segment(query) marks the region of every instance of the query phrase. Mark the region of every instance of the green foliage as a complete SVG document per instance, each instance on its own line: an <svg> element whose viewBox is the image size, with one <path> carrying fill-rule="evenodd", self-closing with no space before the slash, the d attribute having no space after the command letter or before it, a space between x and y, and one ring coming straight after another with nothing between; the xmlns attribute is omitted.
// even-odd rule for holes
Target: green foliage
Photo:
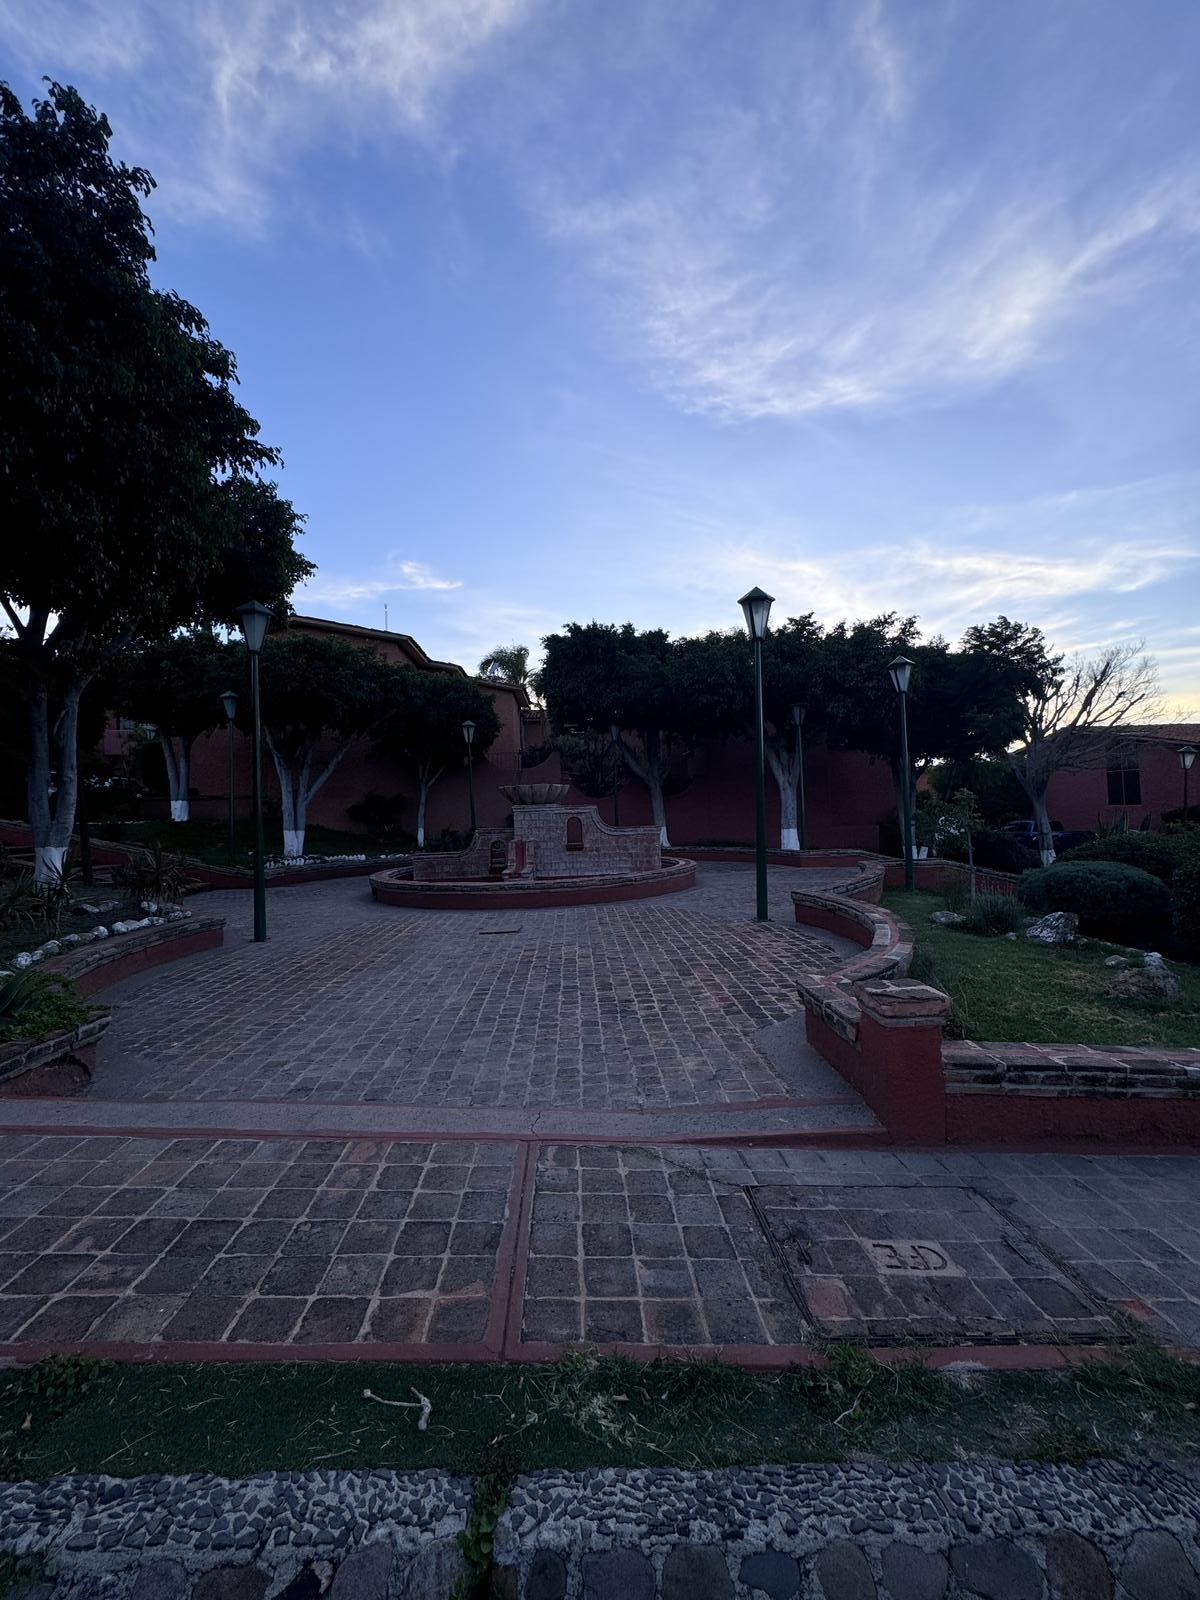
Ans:
<svg viewBox="0 0 1200 1600"><path fill-rule="evenodd" d="M479 672L482 677L527 688L531 686L532 676L529 662L530 651L528 646L514 644L506 646L496 646L479 663Z"/></svg>
<svg viewBox="0 0 1200 1600"><path fill-rule="evenodd" d="M7 931L23 928L35 929L44 926L46 903L34 883L32 873L22 872L0 881L0 928Z"/></svg>
<svg viewBox="0 0 1200 1600"><path fill-rule="evenodd" d="M952 912L961 913L969 902L970 890L968 875L946 870L942 873L938 887L945 909Z"/></svg>
<svg viewBox="0 0 1200 1600"><path fill-rule="evenodd" d="M402 820L403 814L408 808L407 796L398 793L387 795L369 790L361 800L347 807L347 815L366 828L372 837L381 841L399 844L406 843L411 836L405 832Z"/></svg>
<svg viewBox="0 0 1200 1600"><path fill-rule="evenodd" d="M75 1028L92 1014L89 1006L76 995L66 978L29 967L0 978L0 1043L18 1039L35 1041L60 1031Z"/></svg>
<svg viewBox="0 0 1200 1600"><path fill-rule="evenodd" d="M1179 950L1193 960L1200 959L1200 860L1189 860L1177 868L1172 879L1171 900L1172 934Z"/></svg>
<svg viewBox="0 0 1200 1600"><path fill-rule="evenodd" d="M183 899L186 876L186 862L183 855L167 852L161 840L155 838L146 850L133 852L129 863L113 869L114 882L127 888L131 901L139 906L143 901L156 902L160 905L176 905Z"/></svg>
<svg viewBox="0 0 1200 1600"><path fill-rule="evenodd" d="M998 755L977 757L967 761L940 761L932 767L929 774L930 786L935 795L944 800L950 798L960 789L967 788L976 796L982 827L997 829L1028 814L1028 801L1005 756Z"/></svg>
<svg viewBox="0 0 1200 1600"><path fill-rule="evenodd" d="M223 642L207 629L196 629L145 645L119 659L105 683L112 712L154 727L160 736L181 738L190 743L198 736L224 725L225 715L220 696L228 688L243 692L246 652L242 646Z"/></svg>
<svg viewBox="0 0 1200 1600"><path fill-rule="evenodd" d="M999 894L980 894L963 908L965 919L962 931L976 935L994 937L1013 932L1020 933L1026 919L1023 907L1014 896Z"/></svg>
<svg viewBox="0 0 1200 1600"><path fill-rule="evenodd" d="M492 1567L496 1526L507 1504L511 1488L512 1474L507 1472L486 1471L477 1477L471 1507L465 1528L456 1538L466 1566L465 1576L456 1583L451 1600L472 1600L486 1593L486 1583Z"/></svg>
<svg viewBox="0 0 1200 1600"><path fill-rule="evenodd" d="M1066 861L1023 873L1018 888L1020 900L1033 914L1071 910L1079 916L1081 930L1092 935L1131 942L1160 934L1167 928L1170 906L1169 892L1161 880L1137 867L1110 861Z"/></svg>
<svg viewBox="0 0 1200 1600"><path fill-rule="evenodd" d="M0 1600L18 1600L27 1587L37 1584L51 1575L53 1568L48 1558L41 1553L31 1556L19 1557L10 1551L0 1550Z"/></svg>
<svg viewBox="0 0 1200 1600"><path fill-rule="evenodd" d="M1081 844L1061 853L1058 862L1105 861L1123 863L1142 869L1169 885L1177 865L1184 859L1185 849L1173 835L1136 831L1121 831Z"/></svg>
<svg viewBox="0 0 1200 1600"><path fill-rule="evenodd" d="M109 1369L109 1363L93 1358L67 1354L47 1356L33 1365L24 1376L23 1392L29 1400L58 1413L66 1410L85 1394L98 1377Z"/></svg>

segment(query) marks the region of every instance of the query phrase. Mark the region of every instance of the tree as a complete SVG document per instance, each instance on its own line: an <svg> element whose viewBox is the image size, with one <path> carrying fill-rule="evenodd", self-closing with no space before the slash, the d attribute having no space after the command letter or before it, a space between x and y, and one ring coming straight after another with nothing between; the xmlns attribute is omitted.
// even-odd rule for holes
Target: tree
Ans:
<svg viewBox="0 0 1200 1600"><path fill-rule="evenodd" d="M686 669L684 650L662 630L637 631L632 625L572 624L542 640L546 658L536 680L557 730L605 729L614 723L622 730L621 749L623 760L649 790L653 814L663 846L669 845L663 787L673 754L689 740L704 715L704 707L688 696L688 683L696 684L697 673Z"/></svg>
<svg viewBox="0 0 1200 1600"><path fill-rule="evenodd" d="M1051 823L1045 800L1054 773L1093 766L1103 759L1112 733L1138 719L1153 720L1159 709L1157 669L1139 641L1113 645L1089 656L1052 654L1040 629L1001 617L993 623L970 628L963 641L1003 666L1019 689L1020 727L1007 757L1032 809L1043 865L1055 860Z"/></svg>
<svg viewBox="0 0 1200 1600"><path fill-rule="evenodd" d="M154 187L148 172L111 160L109 123L70 88L52 83L29 117L10 88L0 83L0 211L5 221L0 259L0 523L10 535L0 586L0 602L17 637L28 718L27 800L40 882L50 883L60 868L74 822L78 784L77 734L80 697L96 672L127 646L207 619L213 607L205 591L240 538L234 480L249 478L279 457L258 439L258 423L235 399L236 364L192 305L150 285L151 229L140 203Z"/></svg>
<svg viewBox="0 0 1200 1600"><path fill-rule="evenodd" d="M165 758L172 821L188 821L191 750L197 738L221 725L225 716L220 697L225 690L238 685L244 675L244 649L218 640L209 630L195 629L128 653L115 663L108 690L110 705L115 711L154 728Z"/></svg>
<svg viewBox="0 0 1200 1600"><path fill-rule="evenodd" d="M479 662L479 674L487 680L510 684L525 691L527 697L532 700L536 695L534 675L530 665L530 647L516 644L505 646L496 646ZM519 705L517 713L519 747L521 755L525 754L525 728Z"/></svg>
<svg viewBox="0 0 1200 1600"><path fill-rule="evenodd" d="M417 840L419 849L425 846L425 823L429 791L446 769L466 759L476 759L490 748L501 727L490 697L468 678L407 668L397 668L398 681L389 714L377 733L374 745L379 753L412 765L418 780ZM468 753L462 733L462 723L469 720L475 723L474 741Z"/></svg>
<svg viewBox="0 0 1200 1600"><path fill-rule="evenodd" d="M405 669L388 664L372 650L354 646L339 639L286 631L271 640L260 660L262 712L265 739L276 770L280 788L285 857L303 856L308 806L357 739L376 730L397 703Z"/></svg>

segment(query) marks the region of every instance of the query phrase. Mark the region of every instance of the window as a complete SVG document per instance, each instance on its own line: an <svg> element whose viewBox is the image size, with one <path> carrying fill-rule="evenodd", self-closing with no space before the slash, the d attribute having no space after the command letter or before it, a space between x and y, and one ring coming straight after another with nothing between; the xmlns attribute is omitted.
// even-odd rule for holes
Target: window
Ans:
<svg viewBox="0 0 1200 1600"><path fill-rule="evenodd" d="M1141 804L1140 771L1138 767L1136 757L1131 754L1120 758L1119 764L1107 768L1107 794L1108 804L1114 806L1135 806Z"/></svg>
<svg viewBox="0 0 1200 1600"><path fill-rule="evenodd" d="M567 818L566 825L566 847L568 851L584 849L583 825L581 817L572 815Z"/></svg>

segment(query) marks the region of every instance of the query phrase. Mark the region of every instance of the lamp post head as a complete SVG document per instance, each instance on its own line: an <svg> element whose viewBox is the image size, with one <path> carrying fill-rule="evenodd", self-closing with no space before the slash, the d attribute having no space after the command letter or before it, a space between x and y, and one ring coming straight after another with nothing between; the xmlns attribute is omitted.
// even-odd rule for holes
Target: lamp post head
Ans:
<svg viewBox="0 0 1200 1600"><path fill-rule="evenodd" d="M908 692L910 679L914 664L911 660L902 656L898 656L889 663L887 669L894 687L899 694L903 695Z"/></svg>
<svg viewBox="0 0 1200 1600"><path fill-rule="evenodd" d="M1190 770L1196 757L1197 751L1196 747L1191 745L1184 745L1178 749L1178 755L1181 766L1185 772Z"/></svg>
<svg viewBox="0 0 1200 1600"><path fill-rule="evenodd" d="M472 746L476 726L474 722L470 720L465 720L462 724L462 733L466 744L468 748Z"/></svg>
<svg viewBox="0 0 1200 1600"><path fill-rule="evenodd" d="M248 652L254 657L261 652L272 617L271 611L259 602L251 601L237 608L237 614Z"/></svg>
<svg viewBox="0 0 1200 1600"><path fill-rule="evenodd" d="M766 637L769 614L774 598L756 586L739 600L745 619L747 630L752 640L761 642Z"/></svg>
<svg viewBox="0 0 1200 1600"><path fill-rule="evenodd" d="M794 725L798 728L802 727L805 718L806 706L799 704L793 704L791 708L791 715Z"/></svg>
<svg viewBox="0 0 1200 1600"><path fill-rule="evenodd" d="M227 720L233 722L237 714L238 696L234 690L226 690L220 696Z"/></svg>

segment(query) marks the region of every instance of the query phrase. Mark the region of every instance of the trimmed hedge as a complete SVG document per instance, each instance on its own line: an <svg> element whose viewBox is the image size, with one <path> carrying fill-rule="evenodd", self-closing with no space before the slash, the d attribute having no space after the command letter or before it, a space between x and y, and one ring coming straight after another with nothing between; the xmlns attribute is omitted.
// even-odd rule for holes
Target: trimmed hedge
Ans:
<svg viewBox="0 0 1200 1600"><path fill-rule="evenodd" d="M1020 901L1036 915L1054 911L1072 911L1078 915L1082 932L1121 942L1162 935L1169 927L1170 897L1163 880L1135 866L1109 861L1063 861L1024 873L1017 888Z"/></svg>
<svg viewBox="0 0 1200 1600"><path fill-rule="evenodd" d="M1169 884L1175 870L1184 861L1187 848L1183 841L1170 835L1141 832L1118 832L1062 852L1058 859L1062 862L1115 862L1139 868Z"/></svg>

